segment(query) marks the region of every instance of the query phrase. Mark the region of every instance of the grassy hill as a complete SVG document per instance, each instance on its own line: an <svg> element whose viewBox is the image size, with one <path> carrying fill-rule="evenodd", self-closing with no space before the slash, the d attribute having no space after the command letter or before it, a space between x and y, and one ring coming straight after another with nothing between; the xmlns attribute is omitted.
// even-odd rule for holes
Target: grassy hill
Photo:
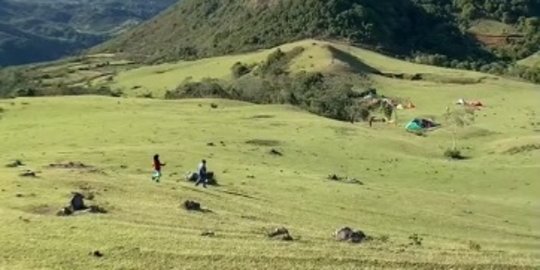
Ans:
<svg viewBox="0 0 540 270"><path fill-rule="evenodd" d="M175 61L181 59L192 59L250 51L308 38L343 40L387 52L392 55L411 56L422 54L444 56L449 59L438 65L457 66L456 61L478 62L479 67L491 62L525 57L538 50L540 5L534 0L515 1L507 0L497 2L482 0L461 1L407 0L392 1L352 0L329 1L315 0L304 1L292 0L263 1L240 0L217 1L187 0L177 4L159 16L120 36L95 48L93 52L104 52L123 53L130 58L154 63ZM470 34L464 29L469 29L473 32L487 28L500 30L502 28L519 33L519 37L502 43L494 48L485 47L488 37Z"/></svg>
<svg viewBox="0 0 540 270"><path fill-rule="evenodd" d="M534 68L539 68L540 70L540 52L520 61L519 62L520 65L526 66Z"/></svg>
<svg viewBox="0 0 540 270"><path fill-rule="evenodd" d="M173 61L180 59L189 59L249 51L256 49L273 47L285 43L307 38L337 38L381 48L396 53L406 54L414 50L429 53L440 53L455 56L475 53L475 45L465 36L460 33L456 25L434 12L430 13L422 6L415 1L405 0L386 2L366 0L325 1L319 0L300 1L296 0L261 1L241 0L216 1L189 0L180 2L159 16L117 38L97 47L94 51L122 52L133 58L153 62Z"/></svg>
<svg viewBox="0 0 540 270"><path fill-rule="evenodd" d="M478 73L414 64L339 43L306 40L281 46L285 53L299 47L305 48L286 63L287 71L294 74L303 70L358 77L367 81L385 95L411 98L417 109L399 111L396 124L352 124L315 116L288 105L257 105L230 100L210 99L167 100L130 98L147 91L158 97L190 76L194 82L207 76L232 81L231 66L238 61L254 64L263 61L276 49L230 56L143 67L110 55L96 55L35 67L19 76L37 76L52 89L57 85L107 86L123 90L128 98L96 97L43 97L0 100L0 147L3 151L0 166L20 158L26 166L16 168L0 167L0 229L5 237L0 237L0 269L139 269L359 269L534 269L540 264L540 220L537 215L539 191L540 127L538 85ZM476 113L475 124L458 130L458 143L468 160L450 161L442 156L453 140L450 129L442 114L459 98L481 100L486 106ZM85 214L58 218L54 213L68 204L72 191L92 193L95 197L89 204L97 204L108 210L108 214ZM206 158L212 171L216 172L219 186L202 189L184 181L184 174L195 169L200 158ZM427 115L442 123L443 127L423 137L406 133L403 127L410 118ZM331 234L343 225L359 228L374 239L359 245L336 242ZM151 157L158 152L165 163L163 183L150 182ZM296 240L288 242L267 239L264 232L277 226L286 226ZM210 213L192 213L182 209L181 204L186 199L199 201ZM50 163L82 162L90 167L53 168ZM331 174L358 180L349 182L329 180ZM37 179L18 176L27 169L37 172ZM213 237L200 236L207 230L216 233ZM100 258L91 255L96 249L105 255ZM415 80L407 79L411 74L418 75ZM283 155L271 154L272 148Z"/></svg>

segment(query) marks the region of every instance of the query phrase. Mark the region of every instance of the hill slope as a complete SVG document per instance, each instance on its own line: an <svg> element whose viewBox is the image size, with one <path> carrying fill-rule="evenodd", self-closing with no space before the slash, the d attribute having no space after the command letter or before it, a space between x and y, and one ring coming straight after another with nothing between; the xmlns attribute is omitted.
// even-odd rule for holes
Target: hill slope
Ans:
<svg viewBox="0 0 540 270"><path fill-rule="evenodd" d="M211 1L189 0L182 2L171 8L167 12L118 38L95 49L99 51L124 52L132 56L154 61L168 61L183 58L193 58L253 50L257 48L270 47L296 40L310 37L347 39L353 42L381 46L389 51L404 53L413 51L438 52L455 56L474 51L474 46L456 27L433 14L429 14L423 8L408 0L390 1L354 0L329 1L315 0L302 1L294 0L262 1L244 0Z"/></svg>
<svg viewBox="0 0 540 270"><path fill-rule="evenodd" d="M82 50L95 45L155 15L176 1L172 0L144 1L128 1L106 0L93 1L83 0L0 0L0 66L23 64L56 59Z"/></svg>
<svg viewBox="0 0 540 270"><path fill-rule="evenodd" d="M75 97L22 99L2 101L1 164L5 164L20 158L27 167L12 168L0 167L0 227L5 237L0 237L0 267L11 269L93 269L138 268L168 269L175 268L198 269L356 269L360 266L380 269L533 269L540 261L538 202L539 150L508 154L507 150L539 142L530 125L523 129L509 127L528 123L528 117L539 107L532 91L519 88L511 95L503 90L479 91L446 91L432 87L429 97L414 114L438 115L448 96L473 93L490 104L478 124L463 131L462 144L470 147L471 161L451 162L441 157L441 149L447 147L450 135L443 129L425 138L407 134L400 128L383 125L373 128L328 120L284 106L260 106L224 100L198 100L176 101ZM55 217L56 211L68 203L72 191L91 193L95 196L88 204L97 204L108 210L107 214L85 214L68 217ZM194 169L200 158L207 158L211 170L216 172L220 186L203 190L183 181L183 173ZM358 246L334 241L330 235L342 225L359 228L375 239ZM150 181L150 156L159 152L165 163L163 182L159 185ZM286 226L296 240L289 243L266 239L265 230L276 226ZM188 199L199 201L210 213L189 213L180 204ZM83 162L91 168L52 168L49 163ZM329 173L355 178L363 184L327 180ZM25 169L37 170L39 178L25 178L18 176ZM414 233L423 238L418 246L409 244ZM105 255L101 259L88 254L96 249ZM214 231L215 237L200 236L206 230ZM282 152L283 156L269 154L272 148ZM513 102L512 110L507 110L505 99ZM405 92L420 99L419 92ZM218 104L218 109L211 109L210 103Z"/></svg>
<svg viewBox="0 0 540 270"><path fill-rule="evenodd" d="M539 49L536 41L539 37L537 20L536 16L540 16L540 6L535 0L526 0L516 4L507 0L496 3L486 3L482 0L468 1L400 0L396 1L352 0L327 1L319 0L300 1L296 0L237 0L217 1L187 0L176 5L163 14L113 40L95 48L94 52L123 52L134 59L157 62L197 58L249 51L259 48L267 48L304 38L339 39L384 50L392 54L409 55L417 53L445 55L452 59L494 61L494 56L487 51L494 52L501 56L522 58ZM520 38L506 45L505 50L493 51L482 48L482 44L463 30L476 21L485 18L495 22L501 20L501 12L505 13L507 26L521 32Z"/></svg>

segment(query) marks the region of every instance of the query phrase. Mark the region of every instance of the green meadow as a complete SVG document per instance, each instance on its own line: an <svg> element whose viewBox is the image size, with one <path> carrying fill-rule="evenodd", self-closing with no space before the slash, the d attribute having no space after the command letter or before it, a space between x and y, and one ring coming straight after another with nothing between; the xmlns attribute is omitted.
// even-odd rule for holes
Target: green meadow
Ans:
<svg viewBox="0 0 540 270"><path fill-rule="evenodd" d="M121 71L106 81L90 81L123 90L128 97L115 98L90 96L23 98L0 100L0 233L0 269L381 269L536 269L540 264L540 94L538 85L478 73L413 64L338 43L308 40L282 46L284 52L300 45L306 50L290 62L290 72L307 71L362 73L382 94L409 98L416 105L416 109L399 111L396 124L377 123L371 128L365 123L345 123L317 116L288 105L258 105L229 100L209 99L166 100L133 98L142 91L149 91L157 97L186 80L197 80L207 77L231 79L230 67L236 62L259 63L273 50L193 61L142 67ZM458 129L458 146L468 159L457 161L446 159L442 153L451 146L452 135L442 114L460 98L482 101L486 106L477 112L473 125ZM68 205L73 191L94 194L87 204L103 206L107 214L84 213L65 217L56 216L57 211ZM219 185L204 189L185 181L185 173L195 170L202 157L208 160L209 170L215 171ZM403 126L417 115L433 118L443 126L422 137L407 133ZM338 242L333 237L334 231L344 226L359 229L372 238L360 244ZM161 184L150 181L152 156L157 153L166 164ZM285 226L295 240L287 242L267 238L266 231ZM207 212L188 212L181 206L185 200L197 200ZM374 74L373 69L385 74L421 74L421 80L407 80ZM89 167L59 168L49 164L81 162ZM3 166L18 159L26 165L14 168ZM334 174L355 181L335 181L328 178ZM35 171L38 177L20 177L25 170ZM200 235L208 231L215 233L210 237ZM91 255L98 250L102 257Z"/></svg>

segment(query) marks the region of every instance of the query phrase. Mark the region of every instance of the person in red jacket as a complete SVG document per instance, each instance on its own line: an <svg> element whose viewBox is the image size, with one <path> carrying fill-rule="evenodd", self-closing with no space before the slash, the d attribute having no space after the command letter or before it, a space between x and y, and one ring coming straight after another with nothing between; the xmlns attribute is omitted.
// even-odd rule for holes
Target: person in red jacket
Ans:
<svg viewBox="0 0 540 270"><path fill-rule="evenodd" d="M153 163L154 171L152 176L152 180L157 182L158 184L160 181L160 179L162 175L161 171L161 167L166 165L165 163L161 163L159 159L159 155L157 153L155 156L154 154Z"/></svg>

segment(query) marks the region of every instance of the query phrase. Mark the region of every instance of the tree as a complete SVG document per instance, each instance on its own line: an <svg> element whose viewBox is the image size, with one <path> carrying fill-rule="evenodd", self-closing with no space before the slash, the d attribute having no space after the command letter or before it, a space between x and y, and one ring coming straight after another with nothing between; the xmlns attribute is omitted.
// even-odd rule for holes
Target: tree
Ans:
<svg viewBox="0 0 540 270"><path fill-rule="evenodd" d="M471 125L475 120L475 108L466 105L458 107L452 109L447 106L446 112L444 116L448 126L451 128L452 140L452 146L451 151L458 152L457 147L457 135L458 129Z"/></svg>

